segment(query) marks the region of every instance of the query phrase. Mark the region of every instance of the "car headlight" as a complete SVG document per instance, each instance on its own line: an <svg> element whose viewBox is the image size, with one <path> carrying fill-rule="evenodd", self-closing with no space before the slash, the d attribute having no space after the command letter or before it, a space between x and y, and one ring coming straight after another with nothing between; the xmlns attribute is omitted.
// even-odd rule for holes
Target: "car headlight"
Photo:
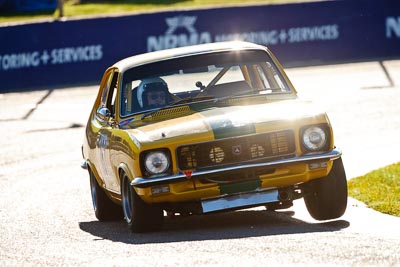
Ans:
<svg viewBox="0 0 400 267"><path fill-rule="evenodd" d="M151 175L155 175L164 173L169 169L170 163L170 159L168 155L163 151L154 151L147 153L144 157L144 166L147 172Z"/></svg>
<svg viewBox="0 0 400 267"><path fill-rule="evenodd" d="M306 128L303 132L302 138L304 147L308 150L311 151L317 151L325 149L328 139L327 133L324 130L324 129L318 126L313 126Z"/></svg>

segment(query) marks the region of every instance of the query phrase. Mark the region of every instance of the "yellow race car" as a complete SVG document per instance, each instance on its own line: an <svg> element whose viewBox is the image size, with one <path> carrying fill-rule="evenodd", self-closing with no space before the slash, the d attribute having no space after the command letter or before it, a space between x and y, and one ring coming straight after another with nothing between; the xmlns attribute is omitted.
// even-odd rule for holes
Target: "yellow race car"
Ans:
<svg viewBox="0 0 400 267"><path fill-rule="evenodd" d="M340 151L335 147L332 129L326 113L317 109L310 103L298 99L296 92L278 61L266 47L244 42L221 42L153 52L126 58L107 69L101 81L100 88L87 124L82 150L84 160L81 166L89 172L92 198L95 214L99 221L120 219L124 218L133 232L161 230L165 214L200 214L262 206L270 210L290 208L294 199L304 198L308 211L317 220L335 219L343 215L347 204L347 182Z"/></svg>

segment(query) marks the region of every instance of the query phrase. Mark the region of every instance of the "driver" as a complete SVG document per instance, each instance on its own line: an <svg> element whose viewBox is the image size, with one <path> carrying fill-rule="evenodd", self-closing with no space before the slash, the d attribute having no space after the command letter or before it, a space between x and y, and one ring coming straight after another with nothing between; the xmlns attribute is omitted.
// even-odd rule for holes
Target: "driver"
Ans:
<svg viewBox="0 0 400 267"><path fill-rule="evenodd" d="M169 92L168 87L166 83L163 79L156 77L158 78L150 78L142 80L138 87L137 95L138 99L139 106L143 109L149 109L162 107L171 101L171 96Z"/></svg>

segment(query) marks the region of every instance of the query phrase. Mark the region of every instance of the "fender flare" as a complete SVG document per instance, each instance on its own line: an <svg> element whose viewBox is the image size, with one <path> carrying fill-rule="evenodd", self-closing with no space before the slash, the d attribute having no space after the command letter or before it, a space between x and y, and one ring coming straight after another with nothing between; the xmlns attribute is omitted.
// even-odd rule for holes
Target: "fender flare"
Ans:
<svg viewBox="0 0 400 267"><path fill-rule="evenodd" d="M120 163L118 167L118 176L120 184L121 185L122 185L121 176L121 171L124 171L126 173L130 180L131 181L133 180L133 176L132 173L129 168L127 164L125 163Z"/></svg>

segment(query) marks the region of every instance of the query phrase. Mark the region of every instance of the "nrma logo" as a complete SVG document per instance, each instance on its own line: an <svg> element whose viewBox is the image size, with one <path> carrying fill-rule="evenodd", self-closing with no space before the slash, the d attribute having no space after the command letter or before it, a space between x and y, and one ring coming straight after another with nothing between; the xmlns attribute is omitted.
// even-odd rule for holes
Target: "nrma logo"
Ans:
<svg viewBox="0 0 400 267"><path fill-rule="evenodd" d="M388 39L395 38L399 38L400 40L400 17L387 17L386 20L386 36Z"/></svg>
<svg viewBox="0 0 400 267"><path fill-rule="evenodd" d="M147 48L148 52L191 45L206 43L212 42L212 38L210 32L204 32L198 33L195 28L194 25L197 19L197 16L175 16L177 17L166 18L166 23L168 27L164 35L156 36L149 36L147 39Z"/></svg>

